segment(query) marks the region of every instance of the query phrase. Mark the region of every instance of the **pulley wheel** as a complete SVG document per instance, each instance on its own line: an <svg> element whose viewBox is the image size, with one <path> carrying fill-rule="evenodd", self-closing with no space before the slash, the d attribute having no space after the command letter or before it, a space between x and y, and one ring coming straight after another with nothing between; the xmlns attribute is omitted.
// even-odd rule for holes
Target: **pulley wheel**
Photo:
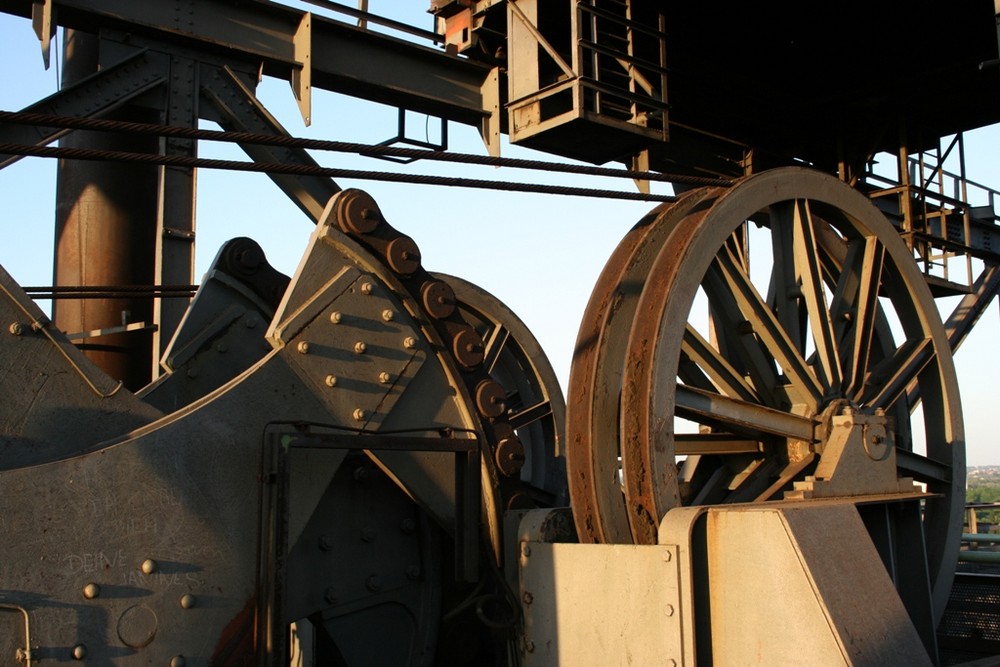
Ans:
<svg viewBox="0 0 1000 667"><path fill-rule="evenodd" d="M811 463L822 455L830 414L886 415L888 437L895 445L897 476L914 478L938 496L924 501L923 526L935 614L943 611L958 551L964 503L964 437L957 379L945 332L923 275L896 230L864 196L831 176L800 168L784 168L749 177L728 189L705 190L693 206L692 194L657 215L659 252L642 279L632 317L611 318L608 331L585 317L578 348L589 338L628 339L618 377L588 373L576 381L581 358L575 358L569 396L569 471L578 531L585 539L652 543L665 512L679 505L773 500L811 473ZM592 450L573 448L583 429L592 427L571 419L579 401L600 403L587 406L595 414L614 415L621 470L605 464L589 486L578 484L577 470L593 469ZM581 506L599 507L620 502L614 511L581 512ZM622 244L631 258L636 242L628 238Z"/></svg>

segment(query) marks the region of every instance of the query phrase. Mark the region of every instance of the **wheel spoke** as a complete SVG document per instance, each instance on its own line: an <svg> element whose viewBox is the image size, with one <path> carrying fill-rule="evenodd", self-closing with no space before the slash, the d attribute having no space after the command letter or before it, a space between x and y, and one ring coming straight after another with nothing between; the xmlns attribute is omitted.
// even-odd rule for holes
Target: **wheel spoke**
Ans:
<svg viewBox="0 0 1000 667"><path fill-rule="evenodd" d="M860 403L872 409L880 408L887 411L893 406L898 398L905 393L907 386L914 381L934 356L934 347L931 338L907 341L888 359L877 366L866 379Z"/></svg>
<svg viewBox="0 0 1000 667"><path fill-rule="evenodd" d="M773 262L771 280L767 302L775 312L777 318L796 349L804 350L803 332L804 326L801 314L798 283L795 266L795 250L793 236L797 205L792 202L781 202L770 207L772 256Z"/></svg>
<svg viewBox="0 0 1000 667"><path fill-rule="evenodd" d="M835 337L829 309L826 300L814 224L807 202L803 200L796 200L794 207L795 229L794 240L797 271L813 334L817 355L826 385L827 393L839 392L841 384L841 365L835 341Z"/></svg>
<svg viewBox="0 0 1000 667"><path fill-rule="evenodd" d="M493 373L494 369L502 351L508 340L510 333L505 327L500 324L495 324L485 338L484 343L484 359L483 364L489 373Z"/></svg>
<svg viewBox="0 0 1000 667"><path fill-rule="evenodd" d="M552 413L552 405L548 400L544 400L515 412L509 413L507 417L510 424L514 429L518 429L528 425L551 415Z"/></svg>
<svg viewBox="0 0 1000 667"><path fill-rule="evenodd" d="M707 374L713 384L725 395L751 402L759 403L760 399L755 391L727 360L698 333L689 323L685 330L682 346L682 352L702 370Z"/></svg>
<svg viewBox="0 0 1000 667"><path fill-rule="evenodd" d="M724 249L716 256L716 262L729 287L736 299L741 311L752 324L754 331L793 384L799 391L798 399L814 410L823 397L823 390L800 352L795 347L773 313L767 306L751 282L749 277L738 265L729 249Z"/></svg>
<svg viewBox="0 0 1000 667"><path fill-rule="evenodd" d="M851 330L851 335L844 339L848 370L846 395L854 396L863 382L868 369L878 308L878 296L884 256L884 248L872 237L864 245L860 264L857 268L860 274L858 292L852 319L854 324Z"/></svg>
<svg viewBox="0 0 1000 667"><path fill-rule="evenodd" d="M715 327L720 354L734 365L738 361L742 364L750 378L754 389L763 404L776 406L789 402L778 398L784 395L772 359L754 333L753 329L745 319L717 266L713 264L705 278L704 287L715 320L739 324L735 326Z"/></svg>

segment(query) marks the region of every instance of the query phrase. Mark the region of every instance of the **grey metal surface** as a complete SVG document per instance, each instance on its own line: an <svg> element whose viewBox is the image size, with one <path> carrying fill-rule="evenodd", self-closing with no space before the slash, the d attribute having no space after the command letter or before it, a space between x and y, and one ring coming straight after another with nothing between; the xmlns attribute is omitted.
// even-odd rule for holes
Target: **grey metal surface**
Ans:
<svg viewBox="0 0 1000 667"><path fill-rule="evenodd" d="M159 418L162 414L158 409L145 404L88 360L49 320L8 274L0 267L0 393L0 470L36 465L63 459L93 450L99 443L122 435Z"/></svg>

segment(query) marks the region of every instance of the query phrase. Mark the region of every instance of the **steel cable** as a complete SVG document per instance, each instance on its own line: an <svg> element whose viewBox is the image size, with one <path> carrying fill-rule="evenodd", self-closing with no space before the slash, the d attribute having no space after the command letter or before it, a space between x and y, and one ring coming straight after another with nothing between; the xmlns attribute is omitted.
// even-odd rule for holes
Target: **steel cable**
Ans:
<svg viewBox="0 0 1000 667"><path fill-rule="evenodd" d="M577 187L425 175L413 175L385 172L321 167L321 166L266 162L252 162L142 153L0 143L0 154L108 162L128 162L188 168L201 168L263 173L275 173L305 176L322 176L334 178L380 181L504 191L590 197L638 201L675 202L677 197L671 196Z"/></svg>
<svg viewBox="0 0 1000 667"><path fill-rule="evenodd" d="M101 119L84 118L28 112L16 112L0 111L0 122L75 129L143 134L186 139L238 143L350 153L371 157L388 157L415 160L425 160L564 173L674 183L693 186L731 186L733 180L636 170L565 164L538 160L498 157L424 149L302 138L280 135L212 130Z"/></svg>

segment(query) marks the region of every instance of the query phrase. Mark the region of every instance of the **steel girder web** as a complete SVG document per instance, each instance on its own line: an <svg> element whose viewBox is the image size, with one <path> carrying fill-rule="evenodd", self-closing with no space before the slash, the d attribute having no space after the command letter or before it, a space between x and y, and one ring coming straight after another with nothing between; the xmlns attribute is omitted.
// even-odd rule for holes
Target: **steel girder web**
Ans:
<svg viewBox="0 0 1000 667"><path fill-rule="evenodd" d="M786 168L748 177L730 189L701 189L655 211L632 230L609 261L593 295L578 338L567 401L567 463L574 514L581 541L655 543L659 521L672 508L684 504L706 504L833 496L913 496L912 478L927 485L921 517L935 620L944 610L959 546L965 475L964 435L957 379L946 335L926 282L895 230L864 196L831 177L802 168ZM858 434L860 464L849 469L836 433L839 427ZM907 403L908 387L921 404Z"/></svg>

